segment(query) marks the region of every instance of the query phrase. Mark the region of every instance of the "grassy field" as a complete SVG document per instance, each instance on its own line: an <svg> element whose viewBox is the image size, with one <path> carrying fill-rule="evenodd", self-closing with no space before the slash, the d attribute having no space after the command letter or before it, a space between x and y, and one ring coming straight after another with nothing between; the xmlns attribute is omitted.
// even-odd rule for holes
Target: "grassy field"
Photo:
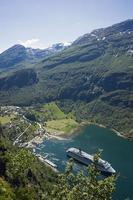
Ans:
<svg viewBox="0 0 133 200"><path fill-rule="evenodd" d="M9 115L11 116L8 115L4 115L6 116L0 116L0 122L1 124L5 124L10 122L10 120L14 118L14 115Z"/></svg>
<svg viewBox="0 0 133 200"><path fill-rule="evenodd" d="M46 123L46 130L52 133L56 133L60 135L67 134L67 135L71 133L77 128L79 124L75 121L73 115L70 113L66 115L56 104L55 102L51 102L44 105L43 107L45 118L47 122Z"/></svg>
<svg viewBox="0 0 133 200"><path fill-rule="evenodd" d="M43 106L43 110L45 111L45 119L49 119L48 120L50 119L53 120L62 119L66 118L66 116L55 103L56 102L50 102L52 103L48 103Z"/></svg>
<svg viewBox="0 0 133 200"><path fill-rule="evenodd" d="M78 124L74 119L70 119L71 118L67 119L53 120L47 122L46 125L46 127L47 131L52 132L57 132L59 134L69 134L73 132L77 127L78 129Z"/></svg>

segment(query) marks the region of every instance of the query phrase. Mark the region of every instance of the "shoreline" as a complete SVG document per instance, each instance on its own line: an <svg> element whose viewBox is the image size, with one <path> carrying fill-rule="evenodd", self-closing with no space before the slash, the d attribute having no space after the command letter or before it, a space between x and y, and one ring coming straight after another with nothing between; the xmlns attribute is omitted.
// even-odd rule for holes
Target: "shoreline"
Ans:
<svg viewBox="0 0 133 200"><path fill-rule="evenodd" d="M102 124L90 122L82 122L84 126L91 125L95 125L103 128L107 128L116 134L116 135L125 139L131 139L125 136L115 129L113 128L109 128L106 126Z"/></svg>
<svg viewBox="0 0 133 200"><path fill-rule="evenodd" d="M60 132L56 130L54 131L44 130L46 131L42 134L38 136L36 136L31 140L28 142L24 144L26 144L25 147L28 148L36 148L36 146L44 142L46 138L47 139L51 139L64 140L70 139L69 138L76 134L80 134L79 133L85 126L94 125L104 128L108 128L108 127L102 124L95 123L91 122L87 121L89 122L85 121L87 122L82 122L75 128L69 132L69 134L64 132ZM123 135L118 131L113 128L109 128L110 130L118 136L125 139L129 139Z"/></svg>
<svg viewBox="0 0 133 200"><path fill-rule="evenodd" d="M125 139L130 139L128 138L123 135L118 131L112 128L109 130L111 130L116 133L116 135Z"/></svg>
<svg viewBox="0 0 133 200"><path fill-rule="evenodd" d="M23 145L27 148L33 149L37 147L37 145L41 144L47 139L52 139L63 140L67 140L67 139L63 133L62 138L60 135L62 134L58 132L52 132L46 131L42 134L34 137L34 138L27 142L21 144Z"/></svg>

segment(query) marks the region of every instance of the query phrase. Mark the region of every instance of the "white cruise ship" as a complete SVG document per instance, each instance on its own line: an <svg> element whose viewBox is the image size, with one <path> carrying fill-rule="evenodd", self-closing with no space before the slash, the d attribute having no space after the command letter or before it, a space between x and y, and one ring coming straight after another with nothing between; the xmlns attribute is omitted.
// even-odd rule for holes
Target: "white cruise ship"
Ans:
<svg viewBox="0 0 133 200"><path fill-rule="evenodd" d="M89 154L85 152L80 150L81 149L73 148L74 147L70 148L66 151L67 155L68 156L78 161L83 164L88 165L92 164L93 162L94 164L94 156ZM115 174L116 172L111 165L111 164L106 161L105 161L101 159L99 159L97 165L98 170L102 172L102 173L109 174Z"/></svg>

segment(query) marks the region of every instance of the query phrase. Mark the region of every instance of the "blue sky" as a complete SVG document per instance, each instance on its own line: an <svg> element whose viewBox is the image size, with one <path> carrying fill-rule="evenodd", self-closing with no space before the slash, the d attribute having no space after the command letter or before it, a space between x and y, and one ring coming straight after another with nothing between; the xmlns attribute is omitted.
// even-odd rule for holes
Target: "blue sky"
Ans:
<svg viewBox="0 0 133 200"><path fill-rule="evenodd" d="M133 18L133 0L0 0L0 52L6 49L15 44L20 43L26 46L30 46L34 48L44 48L54 43L61 42L67 42L75 40L76 38L97 28L105 27L124 20Z"/></svg>

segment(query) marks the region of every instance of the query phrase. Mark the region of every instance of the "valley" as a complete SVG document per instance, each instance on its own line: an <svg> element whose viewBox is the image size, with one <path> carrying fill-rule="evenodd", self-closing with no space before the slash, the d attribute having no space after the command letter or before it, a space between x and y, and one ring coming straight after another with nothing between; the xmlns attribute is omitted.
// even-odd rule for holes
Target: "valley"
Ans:
<svg viewBox="0 0 133 200"><path fill-rule="evenodd" d="M8 193L7 200L15 200L22 199L33 200L62 199L69 200L67 199L77 200L77 194L83 188L78 199L97 199L99 200L112 199L112 194L115 190L115 185L117 188L113 197L118 199L133 198L132 191L132 158L130 154L132 151L133 129L133 125L132 121L133 117L133 18L105 28L100 28L81 36L71 43L57 43L46 49L36 49L17 44L8 49L0 54L0 187L3 188L0 195L5 200ZM119 176L102 177L95 163L89 167L87 177L84 173L86 169L79 164L75 164L66 157L66 149L73 146L84 149L87 153L96 154L96 163L101 156L100 152L103 150L103 158L110 161L114 166ZM83 173L76 173L83 170Z"/></svg>
<svg viewBox="0 0 133 200"><path fill-rule="evenodd" d="M133 114L132 110L133 106L133 86L132 82L133 78L133 56L132 52L133 40L133 20L128 20L123 22L101 30L102 29L95 30L88 34L82 36L65 49L47 57L32 63L32 66L28 61L22 63L18 66L14 67L0 73L0 102L1 106L7 105L22 106L34 106L38 104L44 104L50 102L56 102L62 111L66 113L72 112L76 118L76 121L80 122L85 121L94 121L95 123L102 124L121 133L124 137L131 138L133 137L133 131L132 122ZM10 53L10 49L0 55L1 56L7 58ZM16 46L15 52L20 53ZM13 56L17 58L15 53ZM11 52L14 53L13 49Z"/></svg>

